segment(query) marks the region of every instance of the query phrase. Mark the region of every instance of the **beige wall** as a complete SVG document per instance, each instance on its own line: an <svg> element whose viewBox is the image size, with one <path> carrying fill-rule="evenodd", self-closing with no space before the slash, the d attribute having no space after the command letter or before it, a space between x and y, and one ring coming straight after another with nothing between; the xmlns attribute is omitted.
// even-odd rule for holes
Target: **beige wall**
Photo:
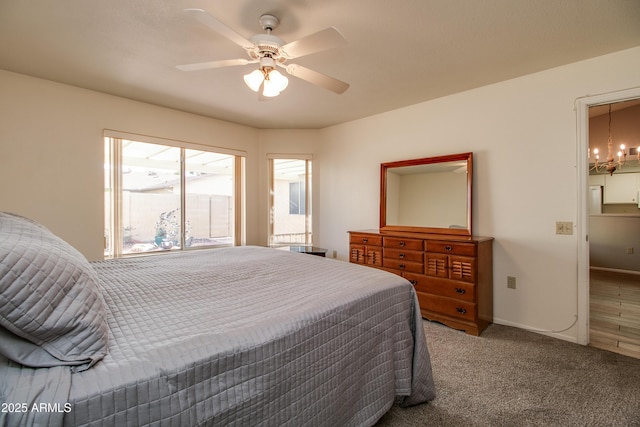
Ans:
<svg viewBox="0 0 640 427"><path fill-rule="evenodd" d="M321 130L259 130L0 71L0 210L9 210L39 219L93 260L102 257L102 130L106 128L247 150L247 243L265 244L267 232L267 153L314 153L314 234L317 244L337 253L339 259L348 260L348 230L377 228L379 219L379 166L381 162L474 151L474 212L473 227L477 234L494 236L494 306L496 323L553 331L570 327L576 313L577 275L577 236L555 235L555 221L576 221L578 213L576 118L574 103L580 97L640 86L640 47L572 64ZM553 335L568 340L576 340L575 326ZM506 289L507 275L517 277L517 290Z"/></svg>
<svg viewBox="0 0 640 427"><path fill-rule="evenodd" d="M323 165L321 187L332 191L320 193L319 215L323 222L316 243L337 251L340 259L348 258L348 230L378 228L379 163L469 151L474 151L474 183L473 228L476 234L494 236L494 313L496 323L543 330L568 330L553 335L572 341L577 340L577 327L571 326L575 319L577 294L577 236L555 235L555 221L577 221L578 210L576 113L573 108L576 99L592 94L604 93L640 86L640 47L533 74L325 129L318 156ZM506 289L507 276L517 277L517 290Z"/></svg>
<svg viewBox="0 0 640 427"><path fill-rule="evenodd" d="M259 134L256 129L146 104L0 70L0 210L10 211L36 219L73 245L91 260L102 259L103 250L103 130L108 129L247 151L247 243L260 243L257 212L262 208L258 206Z"/></svg>

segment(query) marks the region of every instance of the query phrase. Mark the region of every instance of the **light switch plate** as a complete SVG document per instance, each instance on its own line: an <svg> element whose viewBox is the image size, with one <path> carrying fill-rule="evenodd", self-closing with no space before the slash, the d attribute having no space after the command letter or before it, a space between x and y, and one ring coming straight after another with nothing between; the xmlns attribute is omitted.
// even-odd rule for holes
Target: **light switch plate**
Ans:
<svg viewBox="0 0 640 427"><path fill-rule="evenodd" d="M557 221L556 224L556 234L561 235L572 235L573 233L573 224L574 223L570 222Z"/></svg>

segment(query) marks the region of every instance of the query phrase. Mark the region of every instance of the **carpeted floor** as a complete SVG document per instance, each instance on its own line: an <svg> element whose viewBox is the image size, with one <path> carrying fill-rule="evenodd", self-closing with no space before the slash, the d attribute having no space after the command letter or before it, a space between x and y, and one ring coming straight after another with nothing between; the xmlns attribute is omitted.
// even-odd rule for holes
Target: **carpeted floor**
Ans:
<svg viewBox="0 0 640 427"><path fill-rule="evenodd" d="M438 396L433 402L409 408L394 407L377 423L375 427L449 426L640 426L640 360L598 349L575 344L516 328L492 324L479 337L474 337L433 322L424 322Z"/></svg>

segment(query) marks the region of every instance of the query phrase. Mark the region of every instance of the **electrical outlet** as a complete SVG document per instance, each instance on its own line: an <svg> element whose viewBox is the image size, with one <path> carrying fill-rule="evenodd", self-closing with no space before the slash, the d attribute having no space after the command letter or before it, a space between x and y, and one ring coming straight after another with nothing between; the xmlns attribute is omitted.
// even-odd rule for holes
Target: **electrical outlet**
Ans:
<svg viewBox="0 0 640 427"><path fill-rule="evenodd" d="M633 254L634 252L634 248L632 247L628 247L627 250L627 254Z"/></svg>
<svg viewBox="0 0 640 427"><path fill-rule="evenodd" d="M507 288L512 289L516 289L516 277L511 276L507 276Z"/></svg>
<svg viewBox="0 0 640 427"><path fill-rule="evenodd" d="M556 234L561 235L572 235L573 233L573 224L574 223L570 222L557 221L556 224Z"/></svg>

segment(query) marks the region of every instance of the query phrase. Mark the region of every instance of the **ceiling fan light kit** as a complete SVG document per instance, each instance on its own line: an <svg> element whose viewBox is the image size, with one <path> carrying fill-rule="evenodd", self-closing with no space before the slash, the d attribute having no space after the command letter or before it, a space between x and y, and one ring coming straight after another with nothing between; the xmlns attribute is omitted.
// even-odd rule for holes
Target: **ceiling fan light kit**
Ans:
<svg viewBox="0 0 640 427"><path fill-rule="evenodd" d="M276 70L273 70L265 76L265 79L263 85L263 95L267 97L271 97L279 95L288 85L288 78L284 76Z"/></svg>
<svg viewBox="0 0 640 427"><path fill-rule="evenodd" d="M279 20L276 16L269 14L262 15L259 19L259 23L266 33L258 34L246 39L202 9L186 9L185 12L194 14L199 21L207 26L245 49L251 59L233 59L192 64L178 65L177 68L183 71L192 71L258 63L260 68L243 76L248 87L255 92L259 91L262 86L262 95L266 97L274 97L280 94L288 85L288 78L277 71L275 67L281 67L289 74L306 81L334 92L340 94L348 89L349 84L305 67L295 64L284 64L287 60L346 45L346 41L340 32L333 27L320 31L293 42L287 43L270 33L278 26Z"/></svg>
<svg viewBox="0 0 640 427"><path fill-rule="evenodd" d="M251 72L251 73L244 75L244 80L248 87L255 92L258 92L261 86L263 87L263 96L268 97L274 97L280 94L288 85L288 79L275 69L275 61L270 57L266 56L260 59L260 68Z"/></svg>
<svg viewBox="0 0 640 427"><path fill-rule="evenodd" d="M259 92L258 91L264 80L264 73L258 69L248 74L244 75L244 80L248 87L255 92Z"/></svg>

